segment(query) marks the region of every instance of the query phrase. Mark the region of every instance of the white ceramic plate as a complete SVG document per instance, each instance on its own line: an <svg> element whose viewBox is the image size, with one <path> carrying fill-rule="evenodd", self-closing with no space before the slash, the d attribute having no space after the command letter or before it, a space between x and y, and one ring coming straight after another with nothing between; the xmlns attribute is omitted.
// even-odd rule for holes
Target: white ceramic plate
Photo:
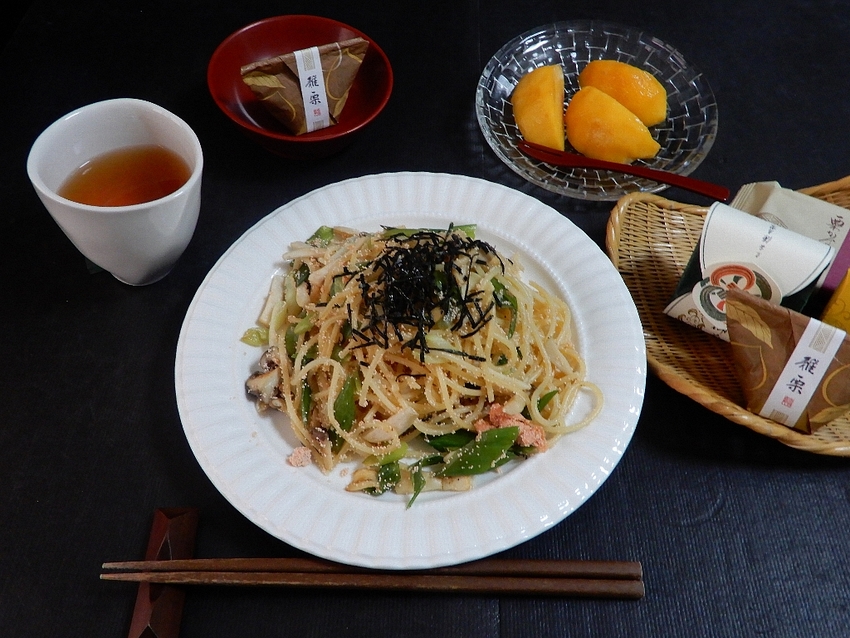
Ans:
<svg viewBox="0 0 850 638"><path fill-rule="evenodd" d="M538 200L505 187L469 177L421 173L399 173L363 177L323 187L272 212L237 240L210 271L189 307L178 342L175 370L176 397L187 440L204 472L232 505L264 530L295 547L327 559L360 566L390 569L430 568L477 559L514 546L554 526L584 503L612 473L631 439L642 405L645 380L645 346L637 311L622 280L605 255L578 227ZM548 451L496 474L476 478L476 488L466 493L423 493L409 510L404 497L388 494L378 497L344 491L348 478L336 472L324 476L315 466L294 469L285 459L297 443L282 415L259 415L243 386L262 352L238 341L245 329L254 325L273 274L284 266L280 256L292 241L305 239L320 225L343 225L363 230L379 230L382 224L415 227L446 227L450 222L478 224L478 236L509 256L520 252L529 278L561 294L575 312L578 346L587 363L589 378L601 387L606 399L602 413L586 428L562 438Z"/></svg>
<svg viewBox="0 0 850 638"><path fill-rule="evenodd" d="M718 125L718 111L713 92L706 78L674 48L648 33L629 27L596 20L561 22L543 26L521 34L504 45L488 62L479 80L476 93L476 114L482 133L495 154L516 173L542 188L578 199L614 201L628 193L636 191L657 192L668 186L650 180L616 172L591 169L558 167L529 157L518 150L516 144L521 137L514 119L510 96L519 79L528 72L543 65L558 64L563 67L565 79L565 103L579 89L578 75L591 60L612 59L638 66L652 73L667 90L668 116L664 122L649 129L662 148L654 158L639 163L658 169L683 175L693 172L712 148Z"/></svg>

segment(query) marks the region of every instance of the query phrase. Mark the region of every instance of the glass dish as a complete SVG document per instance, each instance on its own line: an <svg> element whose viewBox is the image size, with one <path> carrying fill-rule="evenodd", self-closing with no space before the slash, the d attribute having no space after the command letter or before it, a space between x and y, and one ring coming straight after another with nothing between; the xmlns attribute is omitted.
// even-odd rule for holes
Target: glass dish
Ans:
<svg viewBox="0 0 850 638"><path fill-rule="evenodd" d="M668 94L668 116L665 122L649 129L662 148L655 158L641 162L650 167L683 175L692 173L711 150L718 128L718 111L713 92L706 78L673 47L640 30L601 21L557 22L526 32L507 43L493 56L484 68L477 87L475 107L479 125L485 138L498 157L514 171L529 181L549 191L584 200L613 201L632 191L657 192L668 187L650 180L614 172L589 169L556 167L524 155L515 147L520 135L514 120L510 96L520 77L538 67L551 64L563 65L565 80L565 101L578 90L578 73L593 59L614 59L648 70L662 83Z"/></svg>

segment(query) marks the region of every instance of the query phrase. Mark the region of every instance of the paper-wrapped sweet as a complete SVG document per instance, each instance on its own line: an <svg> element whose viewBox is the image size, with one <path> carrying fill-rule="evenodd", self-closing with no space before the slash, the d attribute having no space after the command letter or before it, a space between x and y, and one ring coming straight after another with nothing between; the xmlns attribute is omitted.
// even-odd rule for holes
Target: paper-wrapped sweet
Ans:
<svg viewBox="0 0 850 638"><path fill-rule="evenodd" d="M850 411L850 341L844 331L799 313L736 290L729 290L726 299L727 326L736 376L740 382L746 398L746 408L750 411L799 431L809 433Z"/></svg>
<svg viewBox="0 0 850 638"><path fill-rule="evenodd" d="M838 205L783 187L777 181L748 183L742 186L731 202L730 206L818 241L835 249L836 255L831 264L820 277L818 285L827 297L835 291L850 266L850 211Z"/></svg>
<svg viewBox="0 0 850 638"><path fill-rule="evenodd" d="M293 134L298 135L337 124L348 97L349 92L368 49L368 41L360 37L292 52L246 65L241 68L242 79L269 112Z"/></svg>
<svg viewBox="0 0 850 638"><path fill-rule="evenodd" d="M799 310L804 306L818 279L830 263L835 253L834 249L813 239L718 202L712 205L707 214L700 240L664 313L722 339L728 340L725 311L726 291L732 289L740 290L773 303Z"/></svg>

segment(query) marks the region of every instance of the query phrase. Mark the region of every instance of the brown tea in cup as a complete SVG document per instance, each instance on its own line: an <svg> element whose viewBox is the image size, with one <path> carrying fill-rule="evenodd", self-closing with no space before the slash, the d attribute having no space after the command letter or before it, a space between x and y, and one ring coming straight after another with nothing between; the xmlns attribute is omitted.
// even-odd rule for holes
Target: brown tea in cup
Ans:
<svg viewBox="0 0 850 638"><path fill-rule="evenodd" d="M192 172L185 160L173 151L158 145L140 145L113 150L89 160L70 175L58 190L60 196L79 203L105 207L128 206L153 201L173 193L187 182Z"/></svg>

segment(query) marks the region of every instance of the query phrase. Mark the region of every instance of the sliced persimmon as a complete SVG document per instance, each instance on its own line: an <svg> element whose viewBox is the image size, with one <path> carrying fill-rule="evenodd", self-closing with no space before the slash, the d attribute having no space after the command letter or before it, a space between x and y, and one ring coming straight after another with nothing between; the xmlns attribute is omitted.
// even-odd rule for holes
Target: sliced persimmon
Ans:
<svg viewBox="0 0 850 638"><path fill-rule="evenodd" d="M636 159L645 159L653 157L659 152L660 146L648 129L635 114L609 95L592 86L580 89L571 99L565 111L564 119L567 139L576 151L588 157L620 163L630 163Z"/></svg>
<svg viewBox="0 0 850 638"><path fill-rule="evenodd" d="M633 113L649 128L664 121L667 116L667 92L655 76L643 69L626 63L614 60L593 60L579 73L579 84L581 88L592 86L611 96Z"/></svg>
<svg viewBox="0 0 850 638"><path fill-rule="evenodd" d="M525 140L559 150L564 150L564 79L562 67L558 65L546 65L533 70L521 77L511 96L515 122Z"/></svg>

